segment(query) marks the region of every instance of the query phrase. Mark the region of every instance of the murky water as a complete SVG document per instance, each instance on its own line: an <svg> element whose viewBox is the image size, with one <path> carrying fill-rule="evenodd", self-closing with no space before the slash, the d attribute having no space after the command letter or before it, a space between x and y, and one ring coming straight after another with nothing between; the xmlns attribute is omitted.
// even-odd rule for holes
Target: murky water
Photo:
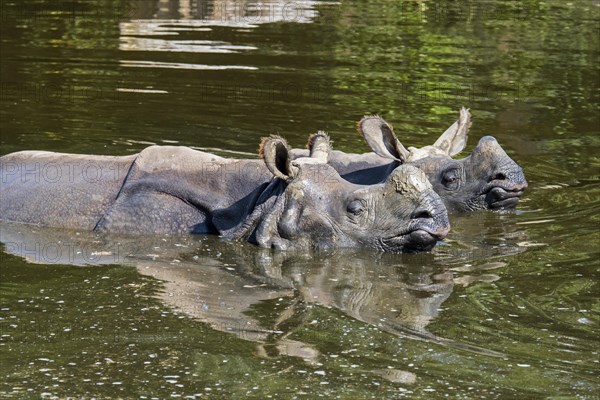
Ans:
<svg viewBox="0 0 600 400"><path fill-rule="evenodd" d="M596 1L470 1L272 2L155 0L107 1L2 1L1 46L1 154L26 149L117 155L132 154L151 144L179 144L234 157L254 157L261 135L279 132L294 146L303 146L307 134L323 128L332 135L336 149L359 152L368 150L354 130L354 123L364 114L380 114L394 125L405 145L429 145L456 119L460 105L471 108L473 120L468 151L482 135L492 134L525 171L530 186L517 212L484 212L451 216L452 234L430 254L385 255L361 251L338 251L322 254L273 253L250 246L199 236L128 238L3 224L0 278L0 395L7 398L317 398L597 398L600 389L599 370L600 162L599 105L600 4Z"/></svg>

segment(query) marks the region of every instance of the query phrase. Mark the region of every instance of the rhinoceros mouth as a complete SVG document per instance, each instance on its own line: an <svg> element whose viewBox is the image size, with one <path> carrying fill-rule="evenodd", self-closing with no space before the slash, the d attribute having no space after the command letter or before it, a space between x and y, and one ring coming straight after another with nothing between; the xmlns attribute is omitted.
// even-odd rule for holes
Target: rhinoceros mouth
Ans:
<svg viewBox="0 0 600 400"><path fill-rule="evenodd" d="M441 238L437 235L425 230L421 229L417 229L407 235L408 242L405 247L405 252L411 252L428 251L432 249Z"/></svg>
<svg viewBox="0 0 600 400"><path fill-rule="evenodd" d="M418 252L431 250L441 238L438 234L430 232L428 229L418 228L404 234L384 239L383 240L384 247L386 251L395 252Z"/></svg>
<svg viewBox="0 0 600 400"><path fill-rule="evenodd" d="M502 209L500 208L508 209L516 207L518 203L520 198L524 192L524 190L512 190L497 186L492 188L485 193L485 201L491 209Z"/></svg>

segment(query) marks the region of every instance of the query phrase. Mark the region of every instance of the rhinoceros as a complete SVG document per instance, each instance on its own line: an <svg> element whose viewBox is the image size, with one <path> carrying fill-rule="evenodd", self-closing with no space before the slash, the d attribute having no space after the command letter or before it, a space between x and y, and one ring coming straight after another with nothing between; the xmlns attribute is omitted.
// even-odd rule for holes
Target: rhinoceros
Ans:
<svg viewBox="0 0 600 400"><path fill-rule="evenodd" d="M366 116L357 124L357 128L374 152L362 154L352 154L334 150L329 158L329 163L340 173L343 178L355 183L370 184L384 181L398 165L409 164L417 167L424 171L434 189L442 198L449 211L470 211L484 209L514 208L528 185L522 170L506 153L492 136L483 136L477 146L468 157L456 160L452 158L465 148L467 141L467 134L471 123L469 111L462 107L459 119L443 133L433 145L420 148L411 147L405 148L397 138L391 125L378 116ZM298 155L305 154L299 151Z"/></svg>
<svg viewBox="0 0 600 400"><path fill-rule="evenodd" d="M362 247L393 252L429 250L449 232L449 224L446 208L421 170L412 166L399 166L383 182L372 185L357 184L346 181L326 162L331 149L329 137L321 131L309 139L310 156L292 160L291 150L283 138L274 136L264 139L260 148L261 161L227 159L184 147L152 146L135 155L121 157L90 156L32 151L13 153L0 158L1 179L0 220L104 232L142 233L181 232L217 234L229 239L246 240L261 246L281 249L300 248Z"/></svg>

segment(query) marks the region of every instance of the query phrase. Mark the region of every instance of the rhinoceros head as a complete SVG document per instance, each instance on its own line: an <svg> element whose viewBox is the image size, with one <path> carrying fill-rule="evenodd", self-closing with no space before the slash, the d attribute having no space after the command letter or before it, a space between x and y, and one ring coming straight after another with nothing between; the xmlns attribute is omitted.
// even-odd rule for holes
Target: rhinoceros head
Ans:
<svg viewBox="0 0 600 400"><path fill-rule="evenodd" d="M334 168L327 164L331 141L325 133L319 132L309 139L310 156L293 159L290 149L284 139L275 135L262 140L261 154L268 168L275 176L270 189L265 191L270 201L259 199L262 209L253 234L256 242L261 246L285 249L290 248L305 248L362 247L394 252L429 250L450 231L447 212L439 196L435 193L423 172L413 166L402 166L394 171L385 182L374 185L357 185L344 180Z"/></svg>
<svg viewBox="0 0 600 400"><path fill-rule="evenodd" d="M375 153L383 157L395 160L399 163L417 166L426 174L434 189L442 198L449 209L466 211L481 209L514 208L523 192L527 187L527 182L521 168L510 158L493 137L487 136L481 138L478 145L468 157L457 160L451 158L466 148L467 134L471 123L469 111L462 107L459 119L441 135L433 145L420 148L411 147L405 148L397 138L391 126L380 117L365 117L358 123L358 128Z"/></svg>

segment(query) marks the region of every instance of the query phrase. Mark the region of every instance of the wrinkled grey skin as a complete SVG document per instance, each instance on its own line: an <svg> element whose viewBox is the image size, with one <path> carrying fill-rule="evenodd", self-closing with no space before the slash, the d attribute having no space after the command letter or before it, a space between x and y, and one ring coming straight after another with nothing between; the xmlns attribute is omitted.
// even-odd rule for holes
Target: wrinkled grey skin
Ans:
<svg viewBox="0 0 600 400"><path fill-rule="evenodd" d="M326 162L331 148L326 134L320 133L311 137L310 156L293 160L286 142L281 137L271 137L264 140L261 146L262 163L255 160L231 160L183 147L152 146L133 156L121 157L83 156L42 152L22 152L0 157L1 179L0 220L98 231L132 233L176 233L183 232L219 234L225 238L246 240L261 246L281 249L306 248L361 247L393 252L429 250L449 232L449 224L446 209L422 172L413 166L403 166L394 170L384 182L373 185L358 185L345 180Z"/></svg>
<svg viewBox="0 0 600 400"><path fill-rule="evenodd" d="M416 166L425 172L435 191L440 195L449 211L469 211L487 209L510 209L516 206L520 197L528 185L522 170L505 152L493 137L487 136L481 138L478 145L468 157L456 160L452 158L466 148L467 134L471 123L469 111L463 108L457 121L445 131L433 145L420 148L409 147L405 148L396 137L391 126L380 117L372 116L363 118L356 126L372 149L373 153L359 154L349 154L333 150L328 162L341 174L343 178L356 183L371 184L383 181L398 165L405 164Z"/></svg>

